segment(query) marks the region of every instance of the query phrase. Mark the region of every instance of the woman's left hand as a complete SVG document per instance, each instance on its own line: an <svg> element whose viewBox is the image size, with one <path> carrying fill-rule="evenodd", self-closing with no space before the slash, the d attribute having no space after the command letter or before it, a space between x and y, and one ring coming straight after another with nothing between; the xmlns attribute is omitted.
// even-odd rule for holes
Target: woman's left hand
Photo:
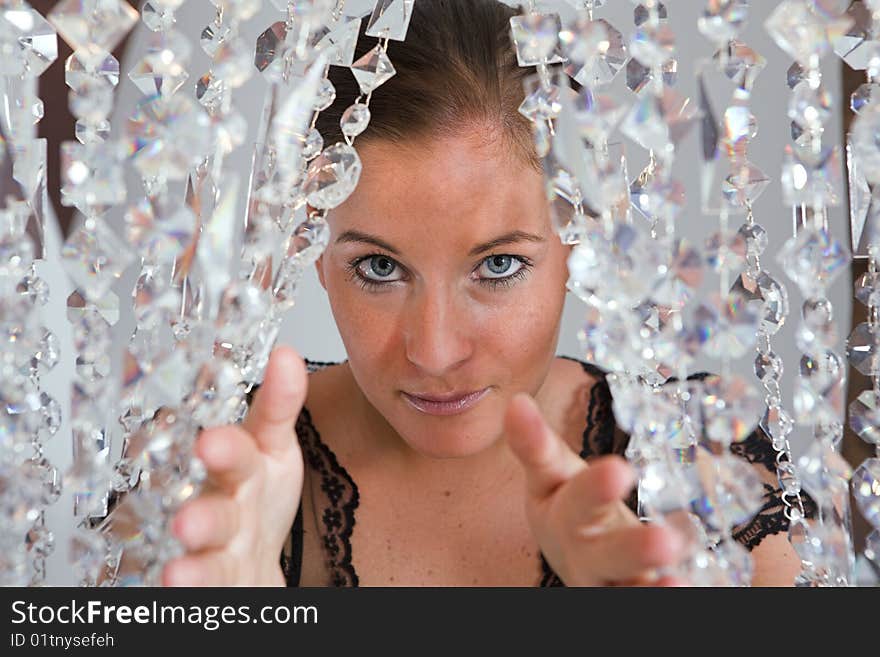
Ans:
<svg viewBox="0 0 880 657"><path fill-rule="evenodd" d="M685 540L681 533L667 526L641 523L623 502L637 481L634 470L623 458L613 455L599 457L588 464L565 443L547 424L533 399L521 392L513 398L507 410L504 421L508 444L525 468L527 481L526 512L534 535L548 563L567 586L595 586L626 585L647 586L684 584L669 577L657 577L656 570L679 562L684 556Z"/></svg>

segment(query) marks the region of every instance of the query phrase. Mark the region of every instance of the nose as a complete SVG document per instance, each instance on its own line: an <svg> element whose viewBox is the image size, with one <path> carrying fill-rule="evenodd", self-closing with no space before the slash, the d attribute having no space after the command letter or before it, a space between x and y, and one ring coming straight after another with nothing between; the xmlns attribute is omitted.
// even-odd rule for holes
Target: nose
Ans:
<svg viewBox="0 0 880 657"><path fill-rule="evenodd" d="M417 291L410 300L410 308L406 318L405 342L407 359L428 376L442 377L467 360L471 356L472 344L468 337L467 314L455 301L455 292L438 287Z"/></svg>

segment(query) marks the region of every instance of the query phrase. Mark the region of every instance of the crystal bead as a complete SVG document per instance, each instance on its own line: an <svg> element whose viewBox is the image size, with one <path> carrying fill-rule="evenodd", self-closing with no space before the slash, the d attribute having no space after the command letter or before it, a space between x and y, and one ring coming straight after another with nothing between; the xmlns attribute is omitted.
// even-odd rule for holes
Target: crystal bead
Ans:
<svg viewBox="0 0 880 657"><path fill-rule="evenodd" d="M293 263L301 269L305 270L316 262L323 252L329 242L330 236L330 231L328 223L324 219L323 218L308 219L299 225L289 239L286 251L289 262Z"/></svg>
<svg viewBox="0 0 880 657"><path fill-rule="evenodd" d="M329 78L325 78L320 81L317 91L314 106L313 105L315 111L323 111L332 105L336 98L336 89L332 82Z"/></svg>
<svg viewBox="0 0 880 657"><path fill-rule="evenodd" d="M252 76L253 68L253 60L251 46L241 37L234 37L225 40L219 45L213 57L212 68L213 75L224 82L224 84L232 88L240 87Z"/></svg>
<svg viewBox="0 0 880 657"><path fill-rule="evenodd" d="M603 19L591 20L579 16L559 33L561 47L568 60L565 66L565 72L583 86L593 89L598 86L610 83L627 61L628 55L623 36L620 31Z"/></svg>
<svg viewBox="0 0 880 657"><path fill-rule="evenodd" d="M526 95L518 109L519 113L535 123L539 123L558 117L562 109L559 99L559 95L562 90L555 84L544 85L539 74L528 77L524 83Z"/></svg>
<svg viewBox="0 0 880 657"><path fill-rule="evenodd" d="M816 154L807 148L805 143L805 147L788 145L786 147L782 177L784 201L788 205L804 204L810 207L818 207L833 206L839 203L841 194L840 151L836 145L823 146Z"/></svg>
<svg viewBox="0 0 880 657"><path fill-rule="evenodd" d="M872 184L880 183L880 145L874 137L880 130L880 105L870 104L863 107L852 123L850 142L852 146L853 155L857 160L863 175Z"/></svg>
<svg viewBox="0 0 880 657"><path fill-rule="evenodd" d="M880 396L872 390L864 390L849 406L849 425L859 438L867 443L880 446Z"/></svg>
<svg viewBox="0 0 880 657"><path fill-rule="evenodd" d="M148 1L144 3L141 11L143 23L152 31L162 31L169 30L176 22L173 9L165 7L158 3Z"/></svg>
<svg viewBox="0 0 880 657"><path fill-rule="evenodd" d="M880 528L880 458L868 458L853 472L851 482L852 490L856 503L865 519L873 526Z"/></svg>
<svg viewBox="0 0 880 657"><path fill-rule="evenodd" d="M665 276L652 291L651 298L658 303L672 307L683 307L693 295L703 281L705 270L700 252L684 239L678 239L672 247L672 257Z"/></svg>
<svg viewBox="0 0 880 657"><path fill-rule="evenodd" d="M70 541L69 554L73 571L81 581L94 585L103 567L106 553L106 543L102 534L82 528L76 528L73 533Z"/></svg>
<svg viewBox="0 0 880 657"><path fill-rule="evenodd" d="M515 47L519 66L536 66L540 64L550 64L562 62L565 58L561 51L559 36L561 29L561 21L559 15L555 13L529 13L524 15L518 15L510 18L511 37Z"/></svg>
<svg viewBox="0 0 880 657"><path fill-rule="evenodd" d="M709 439L725 444L742 441L750 435L758 423L761 412L764 405L762 399L753 386L741 377L735 375L724 377L713 375L704 380L701 401L706 432Z"/></svg>
<svg viewBox="0 0 880 657"><path fill-rule="evenodd" d="M803 424L812 424L837 422L842 415L844 400L845 381L843 377L843 366L840 359L834 352L828 351L821 357L802 357L800 376L796 378L793 404L797 421Z"/></svg>
<svg viewBox="0 0 880 657"><path fill-rule="evenodd" d="M637 5L633 12L633 20L636 26L640 27L652 19L652 9L656 11L656 20L662 22L668 20L668 12L664 3L657 0L650 0L645 3L638 2L637 0L633 0L633 4Z"/></svg>
<svg viewBox="0 0 880 657"><path fill-rule="evenodd" d="M828 299L821 298L805 300L802 309L803 320L799 326L796 335L796 343L801 351L809 354L820 353L833 347L837 341L837 334L832 315L832 307Z"/></svg>
<svg viewBox="0 0 880 657"><path fill-rule="evenodd" d="M791 496L799 494L801 490L801 486L796 467L792 462L784 461L777 465L778 480L783 494Z"/></svg>
<svg viewBox="0 0 880 657"><path fill-rule="evenodd" d="M856 114L860 114L865 107L869 105L875 104L880 97L880 84L874 83L864 83L857 88L851 95L850 102L850 108Z"/></svg>
<svg viewBox="0 0 880 657"><path fill-rule="evenodd" d="M788 298L786 289L777 281L765 271L760 271L756 277L748 272L740 273L730 291L741 295L747 302L755 304L760 317L760 330L768 335L772 335L778 332L784 324L789 312Z"/></svg>
<svg viewBox="0 0 880 657"><path fill-rule="evenodd" d="M396 71L382 47L378 45L354 62L351 67L352 72L356 79L363 94L369 94L395 75Z"/></svg>
<svg viewBox="0 0 880 657"><path fill-rule="evenodd" d="M83 144L73 141L66 141L61 144L61 166L63 185L61 189L61 205L74 206L87 216L102 214L111 207L125 201L125 186L120 165L123 155L120 145L112 141Z"/></svg>
<svg viewBox="0 0 880 657"><path fill-rule="evenodd" d="M773 448L780 451L786 448L786 444L788 437L794 429L794 421L788 413L780 407L768 407L765 411L759 423L760 427L766 435L770 437Z"/></svg>
<svg viewBox="0 0 880 657"><path fill-rule="evenodd" d="M825 126L830 120L832 116L832 100L825 88L821 86L814 88L805 81L796 86L789 98L788 117L794 121L806 131L812 134L821 135Z"/></svg>
<svg viewBox="0 0 880 657"><path fill-rule="evenodd" d="M698 29L706 38L722 45L734 38L743 28L748 17L749 0L710 0L698 20Z"/></svg>
<svg viewBox="0 0 880 657"><path fill-rule="evenodd" d="M108 292L115 281L119 278L134 256L122 240L120 240L101 218L90 218L68 238L61 250L62 265L75 284L86 292L88 297L98 299Z"/></svg>
<svg viewBox="0 0 880 657"><path fill-rule="evenodd" d="M668 87L664 87L661 95L643 94L637 101L621 125L621 131L644 148L653 150L660 153L671 151L687 134L700 117L700 112L690 101Z"/></svg>
<svg viewBox="0 0 880 657"><path fill-rule="evenodd" d="M638 27L630 38L629 49L631 55L646 67L659 67L673 57L675 50L675 34L667 24L652 25L647 23Z"/></svg>
<svg viewBox="0 0 880 657"><path fill-rule="evenodd" d="M759 475L747 461L731 454L726 454L714 458L710 466L698 469L701 486L701 492L694 504L696 511L712 529L723 531L747 521L753 517L763 504L763 487Z"/></svg>
<svg viewBox="0 0 880 657"><path fill-rule="evenodd" d="M640 94L644 89L648 88L649 83L653 82L655 69L644 65L635 58L630 58L626 65L626 86L636 94ZM660 67L662 82L665 86L671 86L675 84L677 79L677 59L671 58Z"/></svg>
<svg viewBox="0 0 880 657"><path fill-rule="evenodd" d="M323 148L324 144L323 137L317 129L311 128L307 134L303 145L302 156L306 161L310 161L319 155Z"/></svg>
<svg viewBox="0 0 880 657"><path fill-rule="evenodd" d="M851 364L861 373L866 376L873 376L880 373L880 337L876 328L863 321L854 328L847 341L847 356Z"/></svg>
<svg viewBox="0 0 880 657"><path fill-rule="evenodd" d="M136 23L139 17L138 12L124 0L60 0L46 17L74 51L93 43L107 52L113 51Z"/></svg>
<svg viewBox="0 0 880 657"><path fill-rule="evenodd" d="M234 33L233 26L229 23L216 23L205 26L200 35L200 44L203 50L209 57L213 58L221 44ZM278 37L273 43L283 42L286 36L286 24L279 20L258 37L256 47L255 64L259 71L264 69L259 64L265 50L266 44L264 37L272 32Z"/></svg>
<svg viewBox="0 0 880 657"><path fill-rule="evenodd" d="M25 75L35 77L40 75L57 59L58 51L57 39L54 29L37 11L23 3L6 3L0 9L0 50L0 75L17 76Z"/></svg>
<svg viewBox="0 0 880 657"><path fill-rule="evenodd" d="M632 207L651 224L663 218L674 219L679 215L685 205L685 189L682 183L673 179L666 179L653 175L650 165L630 184L629 193Z"/></svg>
<svg viewBox="0 0 880 657"><path fill-rule="evenodd" d="M801 64L806 66L816 62L830 50L830 39L843 32L851 22L847 20L824 20L811 11L809 3L802 0L783 0L777 6L765 22L764 27L780 48Z"/></svg>
<svg viewBox="0 0 880 657"><path fill-rule="evenodd" d="M172 180L183 179L193 167L199 164L210 150L215 139L209 117L203 109L183 94L175 94L168 98L147 97L139 104L128 122L128 134L134 164L142 176Z"/></svg>
<svg viewBox="0 0 880 657"><path fill-rule="evenodd" d="M326 55L329 65L350 67L353 62L359 31L360 21L355 17L342 16L338 21L330 25L321 25L317 33L315 47L316 52Z"/></svg>
<svg viewBox="0 0 880 657"><path fill-rule="evenodd" d="M349 138L353 138L363 133L369 125L370 117L370 111L368 106L362 103L355 103L346 109L341 118L340 123L341 128L344 135Z"/></svg>
<svg viewBox="0 0 880 657"><path fill-rule="evenodd" d="M398 41L404 41L407 33L413 8L414 0L378 0L367 25L365 35L367 36Z"/></svg>
<svg viewBox="0 0 880 657"><path fill-rule="evenodd" d="M188 57L189 45L183 36L175 32L168 32L152 40L147 53L135 66L129 73L129 77L143 94L152 95L170 96L180 89L189 76L186 67Z"/></svg>
<svg viewBox="0 0 880 657"><path fill-rule="evenodd" d="M783 362L782 358L772 351L766 352L759 352L756 357L754 365L756 377L762 382L769 381L774 381L778 382L781 378L784 368Z"/></svg>
<svg viewBox="0 0 880 657"><path fill-rule="evenodd" d="M746 44L736 40L731 40L720 48L713 56L713 60L718 68L727 78L737 86L735 96L744 100L749 98L757 78L766 66L766 59Z"/></svg>
<svg viewBox="0 0 880 657"><path fill-rule="evenodd" d="M27 550L39 557L45 558L52 554L54 550L54 535L47 526L42 525L38 525L28 530L25 540Z"/></svg>
<svg viewBox="0 0 880 657"><path fill-rule="evenodd" d="M798 459L797 466L803 489L813 497L816 501L821 503L829 501L830 497L847 488L852 474L852 469L839 453L829 446L821 441L813 441L806 452Z"/></svg>
<svg viewBox="0 0 880 657"><path fill-rule="evenodd" d="M741 226L738 231L738 235L745 241L746 247L746 252L749 257L757 257L764 253L769 242L766 230L759 224L750 224L746 223Z"/></svg>
<svg viewBox="0 0 880 657"><path fill-rule="evenodd" d="M709 236L705 242L704 249L707 263L716 271L723 269L735 270L741 268L745 264L746 244L744 236L740 233L716 231Z"/></svg>
<svg viewBox="0 0 880 657"><path fill-rule="evenodd" d="M863 3L853 2L842 6L851 22L832 42L833 51L854 70L863 70L869 67L869 61L872 55L873 47L876 47L872 13ZM839 16L840 12L831 15L835 17ZM816 2L827 2L830 0L820 0ZM842 4L844 0L837 0Z"/></svg>
<svg viewBox="0 0 880 657"><path fill-rule="evenodd" d="M359 180L362 168L360 159L353 147L343 143L338 143L326 149L310 163L303 191L309 204L318 209L331 209L343 203L353 192Z"/></svg>
<svg viewBox="0 0 880 657"><path fill-rule="evenodd" d="M799 287L803 295L807 298L824 296L824 292L837 276L844 271L849 260L849 254L845 246L826 230L806 227L787 240L777 255L777 260L789 276Z"/></svg>
<svg viewBox="0 0 880 657"><path fill-rule="evenodd" d="M867 306L876 306L880 305L880 272L871 272L867 271L860 276L855 285L855 298L861 303Z"/></svg>

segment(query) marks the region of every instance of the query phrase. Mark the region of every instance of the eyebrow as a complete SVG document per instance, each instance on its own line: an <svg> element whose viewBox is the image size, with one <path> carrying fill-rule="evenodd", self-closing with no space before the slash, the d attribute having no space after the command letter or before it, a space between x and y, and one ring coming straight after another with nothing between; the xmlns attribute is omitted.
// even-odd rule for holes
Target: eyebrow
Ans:
<svg viewBox="0 0 880 657"><path fill-rule="evenodd" d="M470 250L469 255L474 256L500 246L525 241L537 243L546 242L545 237L517 230L502 235L482 244L476 246ZM346 230L337 238L336 243L350 242L371 244L388 251L393 254L401 255L397 249L383 240L375 236L355 230Z"/></svg>

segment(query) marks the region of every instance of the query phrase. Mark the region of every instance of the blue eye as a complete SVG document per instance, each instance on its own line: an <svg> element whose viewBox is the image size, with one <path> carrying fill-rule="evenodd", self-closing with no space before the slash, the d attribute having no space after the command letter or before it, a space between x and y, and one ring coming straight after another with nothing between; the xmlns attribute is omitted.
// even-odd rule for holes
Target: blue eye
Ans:
<svg viewBox="0 0 880 657"><path fill-rule="evenodd" d="M356 266L359 273L368 280L374 282L383 283L389 280L400 280L398 279L389 279L389 278L398 264L393 260L385 255L375 255L367 256L359 261ZM374 278L367 272L371 271L378 278ZM360 265L367 265L365 268Z"/></svg>
<svg viewBox="0 0 880 657"><path fill-rule="evenodd" d="M522 261L514 259L514 257L509 255L494 255L485 259L482 264L487 265L490 273L502 277L515 274L518 271L525 265ZM518 267L511 272L511 265L518 265ZM488 278L496 277L490 275Z"/></svg>

